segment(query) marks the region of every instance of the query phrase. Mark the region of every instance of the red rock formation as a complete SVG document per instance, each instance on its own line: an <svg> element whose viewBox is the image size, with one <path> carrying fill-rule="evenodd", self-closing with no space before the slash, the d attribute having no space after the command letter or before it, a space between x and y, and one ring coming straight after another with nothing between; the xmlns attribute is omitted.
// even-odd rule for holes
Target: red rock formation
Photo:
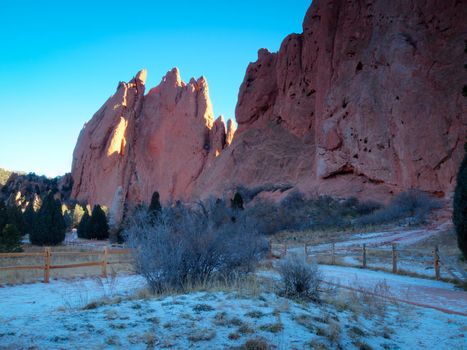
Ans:
<svg viewBox="0 0 467 350"><path fill-rule="evenodd" d="M467 2L453 0L433 1L415 0L371 1L315 0L305 17L302 34L292 34L285 39L278 53L260 50L257 61L250 64L240 90L236 113L238 128L235 134L232 122L226 126L221 118L214 121L205 78L183 84L177 70L170 71L160 84L144 96L145 71L127 84L121 83L117 91L83 129L75 149L72 174L74 179L73 196L81 200L109 205L116 195L115 203L149 201L152 191L159 190L163 201L178 199L194 199L211 195L223 195L237 185L256 186L290 184L305 192L385 198L391 193L415 187L441 195L451 194L467 135L467 99L462 96L462 87L467 83L466 70L465 36L467 32Z"/></svg>
<svg viewBox="0 0 467 350"><path fill-rule="evenodd" d="M196 81L192 79L188 85L181 81L178 69L173 69L162 80L159 86L150 90L148 94L144 96L146 72L142 71L129 83L120 83L116 92L83 128L74 152L72 171L74 184L72 196L78 200L93 203L100 203L111 207L112 220L118 222L122 215L125 202L136 203L149 201L153 192L158 190L163 201L191 198L191 194L195 181L208 163L213 161L226 145L226 132L223 120L219 119L214 123L211 103L209 98L207 81L202 77Z"/></svg>
<svg viewBox="0 0 467 350"><path fill-rule="evenodd" d="M394 1L313 1L304 21L302 34L292 34L286 38L277 54L261 49L257 60L249 66L239 93L236 116L239 127L232 145L219 159L213 171L203 173L198 194L223 191L227 184L244 183L254 186L268 181L274 183L289 182L306 191L335 194L386 197L390 193L414 187L441 195L452 193L457 168L463 153L462 147L467 135L467 99L462 96L462 87L467 81L466 70L465 35L467 31L467 3L453 0L441 1L402 0Z"/></svg>

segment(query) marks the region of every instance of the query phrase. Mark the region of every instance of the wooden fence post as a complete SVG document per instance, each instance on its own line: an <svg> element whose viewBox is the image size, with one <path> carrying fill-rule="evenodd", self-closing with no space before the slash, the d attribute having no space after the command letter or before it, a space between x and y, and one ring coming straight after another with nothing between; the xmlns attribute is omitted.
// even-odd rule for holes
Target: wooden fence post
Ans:
<svg viewBox="0 0 467 350"><path fill-rule="evenodd" d="M331 251L332 255L332 265L335 265L335 244L333 241L332 246L332 253Z"/></svg>
<svg viewBox="0 0 467 350"><path fill-rule="evenodd" d="M366 249L366 244L363 244L362 255L362 267L365 268L367 267Z"/></svg>
<svg viewBox="0 0 467 350"><path fill-rule="evenodd" d="M440 273L439 256L439 249L437 244L434 249L434 264L435 276L438 281L440 278Z"/></svg>
<svg viewBox="0 0 467 350"><path fill-rule="evenodd" d="M103 254L103 258L101 268L101 273L102 277L107 277L107 271L108 253L108 248L106 245L104 248Z"/></svg>
<svg viewBox="0 0 467 350"><path fill-rule="evenodd" d="M392 245L392 272L396 274L398 270L397 267L397 254L396 245L394 242Z"/></svg>
<svg viewBox="0 0 467 350"><path fill-rule="evenodd" d="M50 266L51 248L49 247L45 247L44 250L44 283L49 283L50 275Z"/></svg>

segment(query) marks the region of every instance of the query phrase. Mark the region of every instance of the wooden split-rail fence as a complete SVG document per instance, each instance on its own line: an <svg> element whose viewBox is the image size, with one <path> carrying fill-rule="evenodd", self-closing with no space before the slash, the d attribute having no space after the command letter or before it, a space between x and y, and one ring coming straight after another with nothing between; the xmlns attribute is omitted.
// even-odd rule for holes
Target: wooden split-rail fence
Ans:
<svg viewBox="0 0 467 350"><path fill-rule="evenodd" d="M9 270L29 270L42 269L44 273L43 282L48 284L50 280L50 271L54 269L61 269L87 267L100 266L101 268L101 276L106 277L107 275L107 265L127 263L132 261L110 261L109 259L111 255L131 254L131 250L127 249L112 249L108 247L104 247L101 251L94 250L78 252L68 251L54 251L49 247L45 247L42 252L31 252L9 253L0 253L0 258L8 258L43 257L43 263L34 265L2 266L0 266L0 271ZM97 256L96 262L95 261L56 265L52 264L52 260L53 256L68 256L72 257L83 256Z"/></svg>
<svg viewBox="0 0 467 350"><path fill-rule="evenodd" d="M400 254L410 252L415 253L419 253L424 255L425 260L430 259L434 272L434 276L437 280L441 280L441 266L443 266L447 273L454 279L464 283L467 282L467 273L461 267L457 266L447 259L440 255L439 247L435 246L432 250L431 255L429 250L411 249L402 248L395 244L383 246L368 246L366 243L359 246L352 246L336 247L335 243L329 244L329 249L313 250L310 244L304 243L303 247L303 251L307 260L324 256L327 258L331 265L336 265L339 257L357 257L361 262L360 268L370 268L369 263L369 252L373 253L378 251L383 252L390 253L392 266L390 271L395 274L402 272L399 268L400 261L414 260L409 258L401 258ZM273 244L269 243L269 256L273 258L283 258L291 251L296 252L301 251L301 247L296 245L288 246L287 243L279 243ZM426 255L430 253L431 257Z"/></svg>

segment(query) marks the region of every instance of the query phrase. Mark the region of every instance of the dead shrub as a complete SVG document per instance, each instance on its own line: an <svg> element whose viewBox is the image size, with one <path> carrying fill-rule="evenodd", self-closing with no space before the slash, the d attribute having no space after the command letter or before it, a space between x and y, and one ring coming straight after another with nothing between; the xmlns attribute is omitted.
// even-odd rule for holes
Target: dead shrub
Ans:
<svg viewBox="0 0 467 350"><path fill-rule="evenodd" d="M228 217L224 220L219 219L219 212L225 207L216 203L200 204L194 207L189 207L181 203L163 209L157 217L150 216L144 208L136 211L128 221L124 233L129 246L133 248L136 267L137 271L144 276L153 292L160 293L171 290L181 291L218 279L227 280L242 274L252 272L258 262L267 250L267 241L254 230L248 230L240 223L234 222Z"/></svg>
<svg viewBox="0 0 467 350"><path fill-rule="evenodd" d="M291 256L279 264L278 271L280 275L280 294L290 298L308 299L316 302L320 301L320 295L319 291L320 281L320 274L316 262L308 263L304 257L296 256Z"/></svg>

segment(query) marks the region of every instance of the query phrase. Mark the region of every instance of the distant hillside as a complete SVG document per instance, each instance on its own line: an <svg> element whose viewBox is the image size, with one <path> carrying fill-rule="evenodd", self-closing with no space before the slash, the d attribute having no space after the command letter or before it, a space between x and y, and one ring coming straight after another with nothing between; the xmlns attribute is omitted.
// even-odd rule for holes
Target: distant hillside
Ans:
<svg viewBox="0 0 467 350"><path fill-rule="evenodd" d="M24 205L26 204L37 195L41 197L45 194L51 191L60 199L65 202L69 199L72 187L72 179L70 174L67 174L53 178L49 178L45 176L33 173L23 174L25 173L10 172L0 168L0 199L9 203L15 202L18 205Z"/></svg>
<svg viewBox="0 0 467 350"><path fill-rule="evenodd" d="M0 169L0 187L4 185L5 185L9 178L12 173L11 171L1 168Z"/></svg>

